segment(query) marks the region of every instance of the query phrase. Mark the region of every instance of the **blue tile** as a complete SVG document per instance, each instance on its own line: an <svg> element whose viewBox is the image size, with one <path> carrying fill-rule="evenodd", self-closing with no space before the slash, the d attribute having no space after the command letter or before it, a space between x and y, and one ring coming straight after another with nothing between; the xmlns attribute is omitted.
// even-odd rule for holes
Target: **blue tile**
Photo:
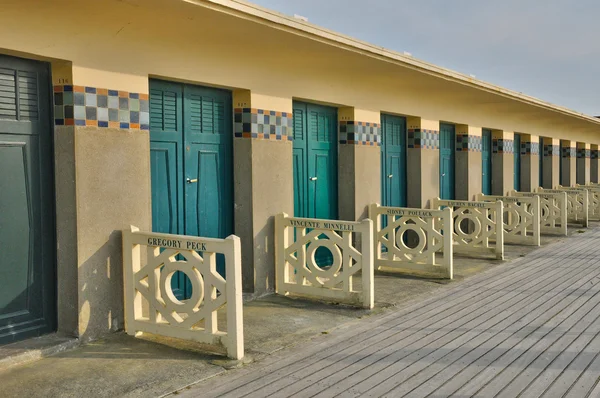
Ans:
<svg viewBox="0 0 600 398"><path fill-rule="evenodd" d="M63 87L63 91L66 92L72 92L73 90L73 86L71 85L66 85Z"/></svg>
<svg viewBox="0 0 600 398"><path fill-rule="evenodd" d="M140 120L139 112L133 111L131 111L130 114L130 123L132 123L139 124Z"/></svg>
<svg viewBox="0 0 600 398"><path fill-rule="evenodd" d="M139 94L137 93L129 93L129 98L135 99L139 99Z"/></svg>
<svg viewBox="0 0 600 398"><path fill-rule="evenodd" d="M141 130L149 130L150 128L151 127L147 124L141 124L140 127Z"/></svg>
<svg viewBox="0 0 600 398"><path fill-rule="evenodd" d="M54 109L54 117L57 119L63 119L65 118L64 113L64 107L62 106L55 106Z"/></svg>
<svg viewBox="0 0 600 398"><path fill-rule="evenodd" d="M149 101L147 100L141 99L139 100L140 104L140 111L143 112L149 112Z"/></svg>
<svg viewBox="0 0 600 398"><path fill-rule="evenodd" d="M73 119L74 117L74 106L72 105L65 105L64 108L64 117L69 119Z"/></svg>
<svg viewBox="0 0 600 398"><path fill-rule="evenodd" d="M96 94L96 88L92 87L85 87L85 92L87 93Z"/></svg>
<svg viewBox="0 0 600 398"><path fill-rule="evenodd" d="M86 118L88 120L97 120L97 108L95 107L87 107L85 108Z"/></svg>
<svg viewBox="0 0 600 398"><path fill-rule="evenodd" d="M63 93L54 93L54 105L64 105L63 98Z"/></svg>
<svg viewBox="0 0 600 398"><path fill-rule="evenodd" d="M98 95L97 98L97 106L100 108L108 108L108 96L104 95Z"/></svg>
<svg viewBox="0 0 600 398"><path fill-rule="evenodd" d="M66 105L73 105L73 92L64 92L63 95L63 104Z"/></svg>
<svg viewBox="0 0 600 398"><path fill-rule="evenodd" d="M129 127L129 123L125 123L121 122L120 124L120 128L124 129L128 129Z"/></svg>
<svg viewBox="0 0 600 398"><path fill-rule="evenodd" d="M86 111L84 106L81 106L77 105L75 106L74 107L74 113L73 117L76 119L81 119L85 120L86 116Z"/></svg>
<svg viewBox="0 0 600 398"><path fill-rule="evenodd" d="M108 90L108 94L109 96L113 96L118 97L118 91L116 90Z"/></svg>
<svg viewBox="0 0 600 398"><path fill-rule="evenodd" d="M55 119L55 125L64 125L64 119Z"/></svg>
<svg viewBox="0 0 600 398"><path fill-rule="evenodd" d="M81 119L76 119L75 121L75 125L80 126L84 126L86 125L86 121Z"/></svg>
<svg viewBox="0 0 600 398"><path fill-rule="evenodd" d="M108 122L106 121L98 121L98 127L108 127Z"/></svg>
<svg viewBox="0 0 600 398"><path fill-rule="evenodd" d="M97 95L92 93L87 93L86 92L85 97L86 106L91 106L96 107L97 105Z"/></svg>
<svg viewBox="0 0 600 398"><path fill-rule="evenodd" d="M119 100L119 109L122 110L128 110L129 108L129 100L128 98L124 98L120 97Z"/></svg>
<svg viewBox="0 0 600 398"><path fill-rule="evenodd" d="M118 97L110 96L108 98L108 108L113 109L119 109L119 99Z"/></svg>
<svg viewBox="0 0 600 398"><path fill-rule="evenodd" d="M109 114L109 121L119 121L119 111L116 109L111 109L107 110L109 111L108 116Z"/></svg>
<svg viewBox="0 0 600 398"><path fill-rule="evenodd" d="M81 106L85 105L85 94L83 93L76 92L72 95L74 95L74 104L77 105L81 105Z"/></svg>

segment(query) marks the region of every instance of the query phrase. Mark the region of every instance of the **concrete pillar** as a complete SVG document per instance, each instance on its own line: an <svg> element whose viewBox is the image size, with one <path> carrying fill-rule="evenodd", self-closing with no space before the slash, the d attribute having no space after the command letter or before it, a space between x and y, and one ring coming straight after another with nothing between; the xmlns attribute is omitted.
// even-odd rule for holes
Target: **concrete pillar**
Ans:
<svg viewBox="0 0 600 398"><path fill-rule="evenodd" d="M507 195L514 187L514 133L500 130L492 130L492 193L495 195Z"/></svg>
<svg viewBox="0 0 600 398"><path fill-rule="evenodd" d="M599 175L600 175L599 171L600 163L598 160L599 149L598 145L592 144L590 154L590 181L594 183L599 183Z"/></svg>
<svg viewBox="0 0 600 398"><path fill-rule="evenodd" d="M271 131L271 126L275 126L276 134L243 134L243 123L236 123L234 145L234 233L240 237L242 246L242 281L244 291L258 295L274 291L274 216L281 212L294 214L293 191L292 99L264 96L245 90L237 90L232 94L236 114L252 113L255 109L257 114L268 114L271 110L277 115L266 122L264 118L249 118L248 131Z"/></svg>
<svg viewBox="0 0 600 398"><path fill-rule="evenodd" d="M482 189L482 128L465 125L456 125L456 148L455 171L455 188L456 199L463 200L474 200L475 195L481 193Z"/></svg>
<svg viewBox="0 0 600 398"><path fill-rule="evenodd" d="M581 185L585 185L590 183L591 152L591 148L590 144L582 143L577 141L576 179L576 183Z"/></svg>
<svg viewBox="0 0 600 398"><path fill-rule="evenodd" d="M340 219L350 221L360 221L368 216L368 205L381 202L381 147L381 134L380 113L362 110L351 107L343 107L338 110L339 128L338 194L339 200L339 213Z"/></svg>
<svg viewBox="0 0 600 398"><path fill-rule="evenodd" d="M120 81L117 86L106 87L102 82L95 84L97 76L82 67L76 75L71 64L65 63L53 66L55 132L55 172L57 209L56 214L57 234L58 328L59 332L77 336L84 341L123 328L122 230L134 225L144 231L151 231L150 153L148 79L140 76L131 76ZM117 120L111 117L118 113Z"/></svg>
<svg viewBox="0 0 600 398"><path fill-rule="evenodd" d="M408 129L407 152L407 203L409 207L418 208L429 208L431 200L439 196L439 121L426 120L418 117L407 117L407 124Z"/></svg>
<svg viewBox="0 0 600 398"><path fill-rule="evenodd" d="M543 163L543 188L548 189L556 188L559 184L560 159L560 139L548 138L544 137L544 141L543 156L544 156Z"/></svg>
<svg viewBox="0 0 600 398"><path fill-rule="evenodd" d="M521 174L521 191L526 192L533 192L539 185L539 158L540 154L539 141L539 137L537 136L525 134L521 134L521 168L520 172Z"/></svg>
<svg viewBox="0 0 600 398"><path fill-rule="evenodd" d="M576 142L568 140L560 140L561 152L562 175L561 176L560 185L567 187L571 187L576 185L576 177L577 173L576 166Z"/></svg>

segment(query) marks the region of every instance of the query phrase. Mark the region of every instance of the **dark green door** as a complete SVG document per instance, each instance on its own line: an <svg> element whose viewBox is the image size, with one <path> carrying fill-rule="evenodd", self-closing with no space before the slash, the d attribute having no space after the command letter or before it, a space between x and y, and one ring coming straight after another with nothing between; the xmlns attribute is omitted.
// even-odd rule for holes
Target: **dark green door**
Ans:
<svg viewBox="0 0 600 398"><path fill-rule="evenodd" d="M0 55L0 171L0 261L0 345L50 332L55 329L56 300L55 295L55 242L52 146L49 68L47 64L19 59Z"/></svg>
<svg viewBox="0 0 600 398"><path fill-rule="evenodd" d="M520 172L521 168L521 136L518 134L514 134L514 188L517 192L521 190L521 176Z"/></svg>
<svg viewBox="0 0 600 398"><path fill-rule="evenodd" d="M486 195L492 195L492 155L491 157L492 149L492 134L491 130L484 129L482 132L482 193Z"/></svg>
<svg viewBox="0 0 600 398"><path fill-rule="evenodd" d="M150 80L150 118L153 230L157 232L219 238L224 238L233 233L232 110L231 93L227 91L190 85ZM189 297L190 287L186 275L179 273L175 278L173 286L178 297ZM223 259L218 259L219 272L224 273Z"/></svg>
<svg viewBox="0 0 600 398"><path fill-rule="evenodd" d="M294 216L299 217L327 219L338 219L337 140L337 109L324 106L299 102L295 101L293 105L294 129L293 153L294 193ZM326 266L332 264L332 255L326 248L320 247L315 254L317 265Z"/></svg>
<svg viewBox="0 0 600 398"><path fill-rule="evenodd" d="M440 163L440 175L439 179L440 189L440 199L453 200L455 196L455 125L440 123L440 135L439 139L440 147L439 151Z"/></svg>
<svg viewBox="0 0 600 398"><path fill-rule="evenodd" d="M400 207L406 207L407 203L406 147L406 118L384 114L381 116L382 138L381 156L382 202L383 206Z"/></svg>
<svg viewBox="0 0 600 398"><path fill-rule="evenodd" d="M539 151L538 149L539 156L539 187L543 187L543 174L544 152L543 137L539 137Z"/></svg>

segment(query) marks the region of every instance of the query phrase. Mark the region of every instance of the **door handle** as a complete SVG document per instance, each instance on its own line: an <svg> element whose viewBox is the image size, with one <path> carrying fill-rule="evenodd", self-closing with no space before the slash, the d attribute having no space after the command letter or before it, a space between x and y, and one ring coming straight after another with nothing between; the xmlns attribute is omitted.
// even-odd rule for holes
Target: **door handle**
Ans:
<svg viewBox="0 0 600 398"><path fill-rule="evenodd" d="M443 172L442 177L445 177L447 175L444 173Z"/></svg>
<svg viewBox="0 0 600 398"><path fill-rule="evenodd" d="M317 181L317 177L310 177L309 180L312 181Z"/></svg>
<svg viewBox="0 0 600 398"><path fill-rule="evenodd" d="M388 175L388 178L393 178L393 174L389 174L391 175Z"/></svg>
<svg viewBox="0 0 600 398"><path fill-rule="evenodd" d="M197 183L198 181L198 179L194 179L186 178L186 182L189 184L193 183Z"/></svg>

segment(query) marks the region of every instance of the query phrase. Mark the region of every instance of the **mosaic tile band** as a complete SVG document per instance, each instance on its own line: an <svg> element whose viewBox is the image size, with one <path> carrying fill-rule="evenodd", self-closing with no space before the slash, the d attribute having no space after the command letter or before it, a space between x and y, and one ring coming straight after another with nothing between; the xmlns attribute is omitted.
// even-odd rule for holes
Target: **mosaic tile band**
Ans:
<svg viewBox="0 0 600 398"><path fill-rule="evenodd" d="M356 121L339 121L339 143L342 144L356 145L377 146L381 146L381 124L377 123L373 123Z"/></svg>
<svg viewBox="0 0 600 398"><path fill-rule="evenodd" d="M456 152L482 152L482 137L473 135L463 134L456 134Z"/></svg>
<svg viewBox="0 0 600 398"><path fill-rule="evenodd" d="M577 158L591 158L591 151L590 149L578 148L577 151Z"/></svg>
<svg viewBox="0 0 600 398"><path fill-rule="evenodd" d="M414 129L408 129L408 148L413 149L432 149L439 150L439 132L434 130Z"/></svg>
<svg viewBox="0 0 600 398"><path fill-rule="evenodd" d="M149 95L137 93L91 87L68 85L56 85L54 89L54 109L55 125L96 126L94 127L149 130Z"/></svg>
<svg viewBox="0 0 600 398"><path fill-rule="evenodd" d="M564 158L575 158L577 155L576 151L577 151L575 147L562 147L561 150L561 157Z"/></svg>
<svg viewBox="0 0 600 398"><path fill-rule="evenodd" d="M544 156L559 156L560 154L560 149L559 145L544 145L543 152L544 150Z"/></svg>
<svg viewBox="0 0 600 398"><path fill-rule="evenodd" d="M597 150L591 150L590 153L591 151L590 155L591 159L598 159L599 157L599 151Z"/></svg>
<svg viewBox="0 0 600 398"><path fill-rule="evenodd" d="M293 117L292 113L267 110L252 108L234 108L234 136L238 138L248 138L287 141L293 140Z"/></svg>
<svg viewBox="0 0 600 398"><path fill-rule="evenodd" d="M522 142L521 145L520 153L523 155L539 155L540 151L540 146L538 142Z"/></svg>
<svg viewBox="0 0 600 398"><path fill-rule="evenodd" d="M493 139L492 142L492 152L496 154L510 154L514 153L514 141L512 140L498 139Z"/></svg>

